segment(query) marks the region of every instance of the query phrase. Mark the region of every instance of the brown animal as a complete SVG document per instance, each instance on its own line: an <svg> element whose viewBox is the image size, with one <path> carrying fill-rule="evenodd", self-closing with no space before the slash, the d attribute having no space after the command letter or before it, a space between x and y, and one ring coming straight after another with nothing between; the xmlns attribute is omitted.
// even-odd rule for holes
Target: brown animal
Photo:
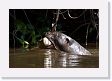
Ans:
<svg viewBox="0 0 112 81"><path fill-rule="evenodd" d="M69 53L81 55L91 55L91 53L83 47L77 42L75 40L68 36L60 32L59 32L53 31L55 32L47 32L45 36L51 43L54 47L55 48L58 50L59 50Z"/></svg>

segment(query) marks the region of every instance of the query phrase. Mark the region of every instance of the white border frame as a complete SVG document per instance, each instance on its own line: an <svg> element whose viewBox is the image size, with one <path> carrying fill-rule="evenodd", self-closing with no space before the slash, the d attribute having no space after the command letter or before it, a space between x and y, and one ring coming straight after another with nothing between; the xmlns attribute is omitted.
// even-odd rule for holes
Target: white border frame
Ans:
<svg viewBox="0 0 112 81"><path fill-rule="evenodd" d="M0 75L3 77L39 77L43 78L46 77L66 77L70 78L74 77L74 78L78 77L79 78L84 77L82 78L93 77L100 78L102 77L107 78L109 77L108 66L109 66L108 61L109 58L108 57L109 53L108 55L108 4L106 0L58 0L39 0L41 1L33 0L8 0L2 0L4 1L0 2L0 10L2 10L0 13L0 22L3 22L1 23L0 24L1 29L0 32L0 38L2 37L4 38L0 40ZM99 68L9 68L9 9L61 9L59 8L64 9L99 9L99 38L100 36L99 43Z"/></svg>

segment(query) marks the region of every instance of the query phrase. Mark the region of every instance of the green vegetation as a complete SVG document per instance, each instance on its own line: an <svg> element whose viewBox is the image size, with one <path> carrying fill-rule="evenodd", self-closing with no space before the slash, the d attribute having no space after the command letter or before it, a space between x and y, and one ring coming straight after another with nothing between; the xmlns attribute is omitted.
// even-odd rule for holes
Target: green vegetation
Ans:
<svg viewBox="0 0 112 81"><path fill-rule="evenodd" d="M60 14L56 19L57 12L57 11L55 8L54 10L50 9L49 10L45 9L42 10L42 9L35 10L31 9L10 9L9 12L9 46L13 48L17 47L28 48L32 47L37 45L37 42L41 40L44 36L46 32L50 31L52 23L56 22L56 20L57 18L57 25L56 29L57 31L61 31L66 34L73 38L74 39L79 42L79 41L84 42L85 42L87 45L88 41L92 42L97 40L99 35L99 25L98 10L96 9L77 9L63 10L65 9L59 9L59 14Z"/></svg>

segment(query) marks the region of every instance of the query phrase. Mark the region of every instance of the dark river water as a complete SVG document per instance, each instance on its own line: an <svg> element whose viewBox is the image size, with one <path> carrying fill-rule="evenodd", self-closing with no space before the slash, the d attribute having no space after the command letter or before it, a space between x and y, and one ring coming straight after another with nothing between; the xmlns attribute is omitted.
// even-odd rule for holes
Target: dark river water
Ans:
<svg viewBox="0 0 112 81"><path fill-rule="evenodd" d="M98 68L99 66L99 52L98 48L95 47L97 46L91 45L89 46L88 46L87 50L88 50L93 54L91 55L79 55L71 54L59 51L52 49L46 49L34 48L31 50L25 50L18 48L20 49L15 49L15 50L11 48L9 50L9 67L12 68Z"/></svg>

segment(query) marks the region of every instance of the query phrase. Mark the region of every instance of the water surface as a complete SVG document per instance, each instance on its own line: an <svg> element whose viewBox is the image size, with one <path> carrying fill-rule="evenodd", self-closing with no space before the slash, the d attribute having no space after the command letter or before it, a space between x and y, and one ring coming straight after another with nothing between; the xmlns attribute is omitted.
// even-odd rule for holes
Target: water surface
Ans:
<svg viewBox="0 0 112 81"><path fill-rule="evenodd" d="M15 49L15 50L11 48L10 50L9 48L9 67L12 68L98 68L99 66L99 52L98 48L97 48L93 45L89 45L87 49L93 54L91 55L81 55L71 54L60 51L59 51L52 49L44 49L36 48L29 50L25 50L18 48L20 49Z"/></svg>

